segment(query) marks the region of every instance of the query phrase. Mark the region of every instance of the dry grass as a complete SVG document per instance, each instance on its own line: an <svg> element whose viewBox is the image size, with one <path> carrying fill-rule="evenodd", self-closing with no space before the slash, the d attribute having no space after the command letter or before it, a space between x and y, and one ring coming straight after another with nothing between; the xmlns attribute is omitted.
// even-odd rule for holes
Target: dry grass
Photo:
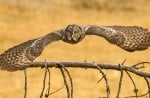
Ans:
<svg viewBox="0 0 150 98"><path fill-rule="evenodd" d="M129 12L145 10L150 10L150 7L148 6L150 3L150 1L148 0L112 0L114 1L106 0L88 0L88 3L87 0L70 0L73 1L74 4L73 4L75 8L88 9L101 10L110 11L108 12L121 11L129 11Z"/></svg>
<svg viewBox="0 0 150 98"><path fill-rule="evenodd" d="M80 24L110 25L138 25L150 28L150 22L149 18L150 14L145 11L141 10L137 12L124 12L120 11L110 13L104 10L103 11L87 10L79 10L72 8L68 6L61 5L49 6L41 6L28 8L26 5L25 7L19 6L19 7L2 4L0 6L0 42L1 46L0 48L0 52L2 52L10 47L11 47L22 42L45 34L49 32L57 29L62 28L69 24L75 23ZM127 61L126 64L131 65L141 61L150 61L149 55L150 51L149 49L145 51L130 53L126 52L119 48L115 46L110 44L102 38L91 36L89 37L86 37L83 41L75 45L71 45L61 42L57 42L53 43L47 47L43 53L37 60L43 61L46 59L50 61L58 60L59 61L83 61L85 60L90 62L109 63L121 63L126 57ZM99 72L94 70L74 69L70 69L71 74L74 79L74 84L75 92L74 94L75 98L96 98L100 95L105 95L105 88L103 88L104 83L98 84L96 82L99 78ZM0 74L1 79L0 80L0 98L23 98L23 93L24 81L23 72L16 72L12 73L1 71ZM28 96L30 98L38 98L42 87L43 71L42 69L28 69L28 76L29 80L28 85L29 85ZM55 69L52 69L52 90L55 90L60 87L63 83L59 70ZM113 71L108 71L109 78L112 90L116 91L115 89L118 85L117 83L120 73ZM124 92L122 92L122 96L128 95L133 89L132 85L129 83L129 79L124 79L124 87L123 85ZM133 78L138 81L138 86L141 90L139 93L146 91L145 87L143 86L144 82L138 78ZM65 98L65 90L63 90L52 96L52 98ZM115 95L115 91L112 95L113 96ZM65 0L62 1L66 2Z"/></svg>

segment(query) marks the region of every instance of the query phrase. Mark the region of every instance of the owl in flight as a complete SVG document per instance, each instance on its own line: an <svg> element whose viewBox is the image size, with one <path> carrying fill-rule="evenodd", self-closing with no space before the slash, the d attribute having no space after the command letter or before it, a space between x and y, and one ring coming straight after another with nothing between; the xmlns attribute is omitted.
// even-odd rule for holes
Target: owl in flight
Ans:
<svg viewBox="0 0 150 98"><path fill-rule="evenodd" d="M94 26L90 25L86 26L70 25L68 25L65 29L61 29L57 31L52 32L44 36L30 40L15 46L5 51L3 52L5 53L0 54L0 69L3 70L12 71L23 70L29 66L42 52L45 47L46 46L52 42L59 40L61 40L68 43L73 44L77 43L83 39L86 35L95 35L103 37L110 42L110 43L115 44L125 50L130 52L138 50L142 50L147 49L150 45L150 33L149 29L144 28L135 26Z"/></svg>
<svg viewBox="0 0 150 98"><path fill-rule="evenodd" d="M86 35L96 35L105 38L109 43L114 44L129 52L144 50L148 48L149 48L150 44L150 29L145 28L137 26L97 26L93 25L81 26L74 24L72 25L68 25L66 29L66 42L72 43L73 44L78 42L82 40L85 36ZM69 40L71 41L68 41Z"/></svg>

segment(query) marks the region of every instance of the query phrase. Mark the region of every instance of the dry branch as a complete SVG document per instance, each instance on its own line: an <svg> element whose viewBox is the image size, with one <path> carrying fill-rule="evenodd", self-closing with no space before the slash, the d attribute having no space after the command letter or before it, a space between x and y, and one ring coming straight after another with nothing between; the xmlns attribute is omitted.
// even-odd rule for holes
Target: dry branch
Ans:
<svg viewBox="0 0 150 98"><path fill-rule="evenodd" d="M135 94L135 97L138 98L138 90L134 81L132 77L128 71L126 71L126 72L132 83L134 87L134 90L133 90Z"/></svg>
<svg viewBox="0 0 150 98"><path fill-rule="evenodd" d="M98 65L94 63L97 68L102 75L103 76L102 80L103 78L105 80L106 86L107 98L110 98L110 88L108 82L108 80L105 73L104 73L100 67L99 65L98 67ZM99 96L99 98L100 98L100 97ZM100 79L100 80L101 80L101 79Z"/></svg>
<svg viewBox="0 0 150 98"><path fill-rule="evenodd" d="M54 94L60 91L65 85L64 83L64 85L60 87L60 88L55 91L51 92L50 95Z"/></svg>
<svg viewBox="0 0 150 98"><path fill-rule="evenodd" d="M56 64L60 63L64 65L65 67L78 68L90 68L97 69L97 68L94 63L80 62L46 62L47 67L53 67L58 68L60 67ZM135 74L139 76L144 77L150 78L150 72L146 72L142 71L135 67L122 65L121 68L123 71L127 71ZM120 71L120 67L119 64L97 64L97 66L98 66L102 69L107 69ZM35 62L31 64L28 68L40 67L43 68L45 67L45 63L43 62Z"/></svg>
<svg viewBox="0 0 150 98"><path fill-rule="evenodd" d="M68 70L63 64L59 63L58 65L60 68L62 75L64 79L64 84L66 85L67 95L68 93L68 98L73 98L73 84L71 76ZM64 73L65 71L69 79L70 85L70 89L69 86L67 83L65 73ZM64 71L64 72L63 72L63 71Z"/></svg>
<svg viewBox="0 0 150 98"><path fill-rule="evenodd" d="M50 70L51 69L47 68L48 74L48 84L47 93L45 94L45 98L48 98L50 94L50 85L51 81L50 83L51 77L50 78L51 75Z"/></svg>
<svg viewBox="0 0 150 98"><path fill-rule="evenodd" d="M40 97L41 98L43 97L44 89L45 91L45 87L46 83L45 85L47 75L48 69L46 62L47 61L44 62L45 66L45 72L43 82L43 87L41 92Z"/></svg>
<svg viewBox="0 0 150 98"><path fill-rule="evenodd" d="M45 68L47 69L52 67L59 68L63 77L65 86L66 86L67 94L67 98L73 98L73 88L72 77L70 75L69 71L67 69L68 67L73 68L88 68L95 69L99 70L102 75L102 78L97 82L99 82L103 79L105 80L106 86L106 90L107 96L105 97L98 97L101 98L110 98L110 87L106 75L103 71L103 69L116 70L121 72L119 83L118 90L116 98L136 98L149 96L147 97L150 98L150 81L149 83L150 77L150 72L145 72L140 70L142 65L142 68L145 68L145 65L143 64L150 64L149 62L141 62L134 65L129 66L125 65L127 66L124 65L125 59L124 62L121 64L100 64L84 62L35 62L27 68L34 68L38 67ZM133 93L134 91L135 95L135 96L120 97L122 82L123 77L123 73L124 71L126 72L128 76L131 80L132 83L134 87ZM138 90L136 86L135 82L132 78L130 74L131 73L133 73L140 77L145 79L147 86L148 89L146 93L141 95L138 95ZM43 86L45 89L45 83L44 81ZM45 70L45 75L47 71L49 71L50 70ZM67 82L67 77L70 80L68 81ZM50 79L49 81L49 87L50 85ZM52 93L49 94L49 91L48 94L49 95L51 95ZM45 77L44 80L45 81L46 76L43 77ZM70 82L70 85L67 83ZM43 91L42 93L45 91L43 90L41 91ZM58 92L60 90L59 88Z"/></svg>
<svg viewBox="0 0 150 98"><path fill-rule="evenodd" d="M122 65L119 64L120 68L121 75L120 76L119 85L117 94L116 98L120 98L119 97L121 90L122 83L123 75L123 71L121 67Z"/></svg>
<svg viewBox="0 0 150 98"><path fill-rule="evenodd" d="M65 74L62 67L60 67L60 70L63 77L65 86L67 91L67 98L70 98L70 95L69 86L67 82Z"/></svg>
<svg viewBox="0 0 150 98"><path fill-rule="evenodd" d="M150 83L148 79L144 77L145 80L147 85L148 89L149 98L150 98Z"/></svg>
<svg viewBox="0 0 150 98"><path fill-rule="evenodd" d="M27 71L25 69L24 72L25 81L24 92L24 98L27 98Z"/></svg>

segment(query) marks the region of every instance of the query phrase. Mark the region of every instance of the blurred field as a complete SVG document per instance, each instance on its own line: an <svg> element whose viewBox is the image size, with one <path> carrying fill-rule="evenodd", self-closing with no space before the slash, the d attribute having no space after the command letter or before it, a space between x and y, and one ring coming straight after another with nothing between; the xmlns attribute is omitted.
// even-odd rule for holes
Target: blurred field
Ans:
<svg viewBox="0 0 150 98"><path fill-rule="evenodd" d="M113 6L108 5L108 1L105 3L98 3L101 8L97 8L87 5L91 7L84 6L84 0L80 2L82 3L79 6L79 0L71 0L73 1L65 0L0 0L0 51L1 53L5 50L13 46L29 39L35 38L57 29L63 28L70 24L82 24L105 25L136 25L145 27L150 28L150 8L148 5L150 1L146 0L137 0L138 2L129 3L130 0L126 3L122 3L122 6L117 3L118 0L114 0ZM44 61L45 59L48 61L84 61L102 63L108 63L117 64L122 62L126 58L127 60L126 65L131 65L143 61L150 61L150 49L143 51L139 52L129 53L115 46L110 44L102 38L93 36L86 37L82 42L75 45L67 44L63 42L56 42L51 44L46 48L41 56L36 61ZM74 86L74 94L75 98L96 98L101 95L101 96L105 96L105 83L96 84L100 77L99 72L94 70L74 69L69 69L73 78ZM0 71L0 98L23 98L24 91L23 89L24 85L24 81L23 72L17 71L19 72L8 73L10 72ZM44 71L41 69L28 69L28 98L38 98L41 91L42 86L42 82ZM106 71L107 75L108 74L112 92L111 94L111 98L114 98L117 90L118 84L120 73L116 71ZM52 75L51 79L52 91L56 90L63 85L63 81L58 69L53 68L51 71ZM124 78L121 97L122 96L133 95L132 91L133 87L128 78ZM140 91L139 94L144 93L147 89L145 83L142 79L135 77L134 79L136 80ZM53 98L66 98L65 88L59 92L51 96ZM92 0L88 1L92 3ZM131 1L137 1L133 0ZM104 5L107 4L107 6ZM150 69L147 70L150 71Z"/></svg>

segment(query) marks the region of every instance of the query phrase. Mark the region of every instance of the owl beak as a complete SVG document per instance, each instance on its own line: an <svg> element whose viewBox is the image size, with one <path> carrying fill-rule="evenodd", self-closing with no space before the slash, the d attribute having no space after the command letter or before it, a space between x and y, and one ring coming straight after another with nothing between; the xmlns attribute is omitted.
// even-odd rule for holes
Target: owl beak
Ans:
<svg viewBox="0 0 150 98"><path fill-rule="evenodd" d="M74 32L73 30L71 38L72 37L73 38L75 33Z"/></svg>
<svg viewBox="0 0 150 98"><path fill-rule="evenodd" d="M77 41L75 33L75 31L73 31L72 34L72 36L71 36L74 41Z"/></svg>

